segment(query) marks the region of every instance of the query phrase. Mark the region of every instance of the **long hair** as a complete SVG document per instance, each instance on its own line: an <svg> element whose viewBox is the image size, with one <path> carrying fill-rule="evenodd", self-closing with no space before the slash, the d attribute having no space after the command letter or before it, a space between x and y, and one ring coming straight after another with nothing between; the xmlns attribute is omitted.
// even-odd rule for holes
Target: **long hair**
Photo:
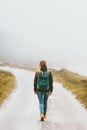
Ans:
<svg viewBox="0 0 87 130"><path fill-rule="evenodd" d="M47 71L47 64L45 60L40 61L40 65L39 63L40 67L40 70L43 71Z"/></svg>

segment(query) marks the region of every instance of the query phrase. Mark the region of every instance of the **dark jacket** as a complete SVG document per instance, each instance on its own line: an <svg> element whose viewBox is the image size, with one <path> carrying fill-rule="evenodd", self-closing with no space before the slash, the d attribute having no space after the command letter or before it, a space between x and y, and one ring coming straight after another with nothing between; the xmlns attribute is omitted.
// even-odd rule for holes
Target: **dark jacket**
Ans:
<svg viewBox="0 0 87 130"><path fill-rule="evenodd" d="M50 84L49 89L48 91L53 92L53 77L51 72L50 71L49 84ZM35 74L34 81L34 90L35 92L39 91L41 91L37 89L37 77L39 72L38 70ZM44 68L42 69L40 70L42 71L48 71L44 69ZM47 92L47 91L46 90L46 92Z"/></svg>

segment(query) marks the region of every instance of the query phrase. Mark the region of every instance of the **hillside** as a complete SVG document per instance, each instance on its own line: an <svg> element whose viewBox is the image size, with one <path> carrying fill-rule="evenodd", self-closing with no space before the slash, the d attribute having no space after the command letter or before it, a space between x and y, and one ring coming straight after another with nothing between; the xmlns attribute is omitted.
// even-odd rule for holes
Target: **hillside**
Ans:
<svg viewBox="0 0 87 130"><path fill-rule="evenodd" d="M62 69L58 71L53 69L51 69L51 70L53 74L54 80L63 84L64 87L70 90L75 94L77 99L80 99L78 100L82 102L81 103L85 105L86 109L87 107L87 77L81 76L77 74L72 72L65 69Z"/></svg>
<svg viewBox="0 0 87 130"><path fill-rule="evenodd" d="M0 106L1 104L2 103L5 98L6 100L6 98L15 86L15 78L13 74L11 72L0 70Z"/></svg>

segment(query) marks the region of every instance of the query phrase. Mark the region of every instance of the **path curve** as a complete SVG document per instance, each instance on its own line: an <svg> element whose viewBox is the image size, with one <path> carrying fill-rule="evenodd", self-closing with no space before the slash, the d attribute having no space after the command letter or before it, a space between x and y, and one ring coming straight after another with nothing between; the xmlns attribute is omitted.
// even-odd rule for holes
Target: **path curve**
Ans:
<svg viewBox="0 0 87 130"><path fill-rule="evenodd" d="M11 72L15 75L16 79L16 84L17 84L16 88L10 95L7 99L2 105L0 109L0 130L87 130L87 112L75 98L72 94L62 87L62 85L58 83L54 83L54 91L53 95L49 97L48 103L48 107L47 118L45 122L40 122L39 116L39 112L37 96L33 94L33 83L34 73L26 70L20 69L15 69L8 67L0 67L0 69L7 70Z"/></svg>

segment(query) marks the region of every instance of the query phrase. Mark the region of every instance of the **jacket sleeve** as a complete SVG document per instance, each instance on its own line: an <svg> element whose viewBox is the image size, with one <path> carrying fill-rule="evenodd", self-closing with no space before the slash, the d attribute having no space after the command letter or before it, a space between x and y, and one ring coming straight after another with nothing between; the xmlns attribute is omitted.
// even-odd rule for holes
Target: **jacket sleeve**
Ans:
<svg viewBox="0 0 87 130"><path fill-rule="evenodd" d="M50 78L49 76L50 86L50 92L53 92L53 76L51 72L50 73Z"/></svg>
<svg viewBox="0 0 87 130"><path fill-rule="evenodd" d="M35 73L34 82L34 90L36 93L37 89L37 72Z"/></svg>

